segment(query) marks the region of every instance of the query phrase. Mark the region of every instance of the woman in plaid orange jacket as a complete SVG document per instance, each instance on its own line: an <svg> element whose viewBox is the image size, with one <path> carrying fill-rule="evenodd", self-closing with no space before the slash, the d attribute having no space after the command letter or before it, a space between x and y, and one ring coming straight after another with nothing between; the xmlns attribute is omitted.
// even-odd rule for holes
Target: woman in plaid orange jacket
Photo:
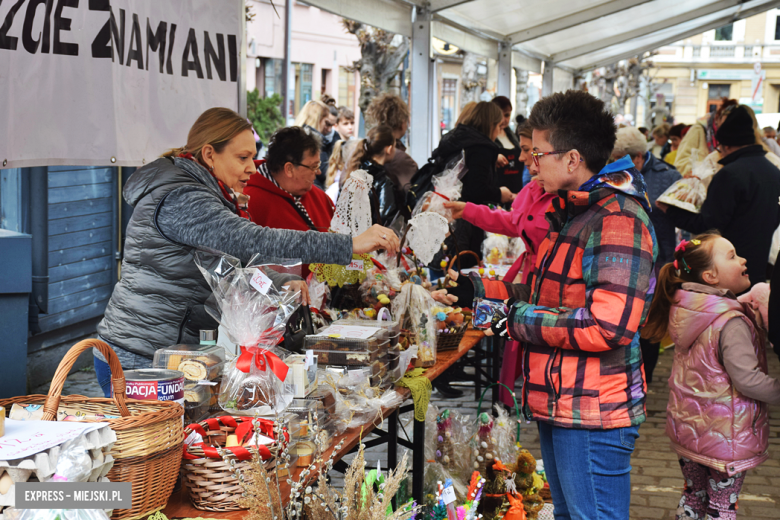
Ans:
<svg viewBox="0 0 780 520"><path fill-rule="evenodd" d="M558 193L546 215L551 228L539 248L530 301L513 303L506 316L494 316L493 331L524 343L522 407L526 416L539 422L541 449L554 503L556 519L628 519L629 513L631 456L640 425L645 419L646 388L639 338L655 288L654 266L657 249L643 177L628 157L606 165L617 137L612 115L605 111L603 102L585 92L569 91L544 98L534 106L529 121L533 129L534 161L547 192Z"/></svg>

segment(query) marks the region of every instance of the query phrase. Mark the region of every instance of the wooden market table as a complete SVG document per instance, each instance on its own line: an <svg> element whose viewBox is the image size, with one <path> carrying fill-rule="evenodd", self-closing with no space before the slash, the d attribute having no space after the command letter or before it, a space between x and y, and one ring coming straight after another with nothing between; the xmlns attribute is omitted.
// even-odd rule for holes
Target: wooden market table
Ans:
<svg viewBox="0 0 780 520"><path fill-rule="evenodd" d="M423 479L425 460L424 456L425 422L414 420L413 442L398 438L398 415L414 409L412 405L402 405L395 408L382 410L382 417L388 417L388 428L386 432L380 429L372 422L346 431L342 434L334 437L329 448L324 452L323 459L327 460L336 445L343 439L344 443L341 452L335 456L334 463L340 462L342 468L346 466L340 459L355 449L363 437L370 433L377 434L378 438L363 442L368 448L383 443L388 443L388 468L393 469L397 464L397 447L399 443L412 451L413 498L422 504L424 479ZM166 507L161 511L170 519L179 518L200 517L233 520L243 519L248 511L214 512L196 509L190 502L187 489L184 488L171 496ZM426 371L424 375L432 381L466 354L484 338L484 333L474 330L468 330L457 349L437 353L437 363ZM404 401L411 397L411 391L404 387L394 387ZM282 496L289 496L289 485L284 482L280 482ZM303 468L298 468L293 473L296 480ZM315 473L310 479L317 478Z"/></svg>

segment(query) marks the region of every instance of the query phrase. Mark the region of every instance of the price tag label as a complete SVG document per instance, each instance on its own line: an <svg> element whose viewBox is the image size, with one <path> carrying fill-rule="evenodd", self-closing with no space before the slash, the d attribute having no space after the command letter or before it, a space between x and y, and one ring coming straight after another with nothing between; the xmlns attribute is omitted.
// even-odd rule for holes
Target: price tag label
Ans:
<svg viewBox="0 0 780 520"><path fill-rule="evenodd" d="M352 260L346 267L347 272L348 271L363 271L364 267L364 261L362 260Z"/></svg>
<svg viewBox="0 0 780 520"><path fill-rule="evenodd" d="M442 492L441 497L445 505L447 505L456 501L456 497L455 492L453 486L447 486Z"/></svg>
<svg viewBox="0 0 780 520"><path fill-rule="evenodd" d="M256 274L251 278L250 283L251 286L264 295L268 293L269 290L272 285L272 281L265 274L265 273L258 268Z"/></svg>
<svg viewBox="0 0 780 520"><path fill-rule="evenodd" d="M305 355L305 361L304 365L306 369L314 364L314 359L313 350L306 350Z"/></svg>
<svg viewBox="0 0 780 520"><path fill-rule="evenodd" d="M344 337L342 338L359 339L367 339L381 330L379 328L338 325L332 325L318 334L318 336L325 336L337 338Z"/></svg>

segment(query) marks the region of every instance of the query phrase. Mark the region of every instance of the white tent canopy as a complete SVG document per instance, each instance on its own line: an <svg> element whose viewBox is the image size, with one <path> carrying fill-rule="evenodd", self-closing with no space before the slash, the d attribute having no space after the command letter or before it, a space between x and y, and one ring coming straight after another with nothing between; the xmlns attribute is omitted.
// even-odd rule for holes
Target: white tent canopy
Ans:
<svg viewBox="0 0 780 520"><path fill-rule="evenodd" d="M512 0L505 2L493 0L330 0L304 0L309 4L330 12L412 38L412 105L412 132L416 136L412 143L412 155L418 163L426 158L435 140L433 109L436 102L432 90L432 70L428 58L432 57L430 39L435 37L463 49L498 61L499 75L498 94L510 95L511 67L543 73L543 94L571 86L574 74L618 61L760 13L780 6L780 0L543 0Z"/></svg>
<svg viewBox="0 0 780 520"><path fill-rule="evenodd" d="M574 71L585 70L669 43L780 6L779 0L605 0L514 0L506 3L493 0L361 0L357 2L346 0L306 0L309 4L336 14L412 37L413 12L430 11L433 24L432 35L459 47L494 59L498 58L498 43L508 43L516 51L515 58L525 55L535 61L526 61L526 65L537 64L543 60Z"/></svg>

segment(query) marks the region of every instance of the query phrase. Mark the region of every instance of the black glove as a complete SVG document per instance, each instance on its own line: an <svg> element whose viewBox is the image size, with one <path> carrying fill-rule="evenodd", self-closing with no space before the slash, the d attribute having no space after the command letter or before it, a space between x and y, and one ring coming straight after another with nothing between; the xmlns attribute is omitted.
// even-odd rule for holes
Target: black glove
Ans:
<svg viewBox="0 0 780 520"><path fill-rule="evenodd" d="M509 299L506 303L506 312L500 309L495 312L491 321L491 330L494 336L502 338L508 338L508 316L511 311L513 306L516 301L515 299Z"/></svg>
<svg viewBox="0 0 780 520"><path fill-rule="evenodd" d="M455 296L458 298L457 305L461 307L472 307L474 298L474 286L469 276L459 276L455 283L457 283L457 287L445 287L447 294Z"/></svg>

